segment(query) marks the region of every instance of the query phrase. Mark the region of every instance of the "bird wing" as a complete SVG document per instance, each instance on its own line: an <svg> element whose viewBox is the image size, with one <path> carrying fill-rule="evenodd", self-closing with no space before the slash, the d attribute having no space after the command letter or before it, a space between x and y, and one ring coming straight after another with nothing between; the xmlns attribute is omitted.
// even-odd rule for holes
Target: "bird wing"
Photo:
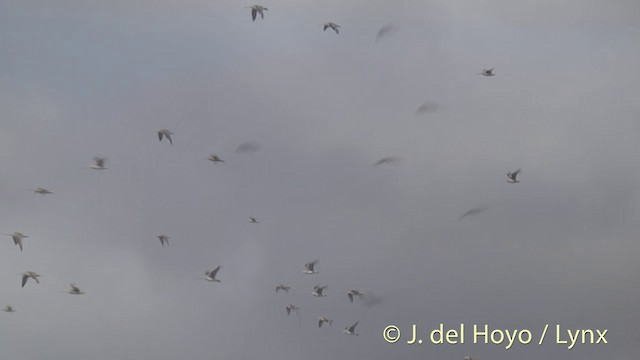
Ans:
<svg viewBox="0 0 640 360"><path fill-rule="evenodd" d="M22 287L24 287L27 281L29 276L27 275L23 275L22 280Z"/></svg>
<svg viewBox="0 0 640 360"><path fill-rule="evenodd" d="M216 278L215 277L221 266L218 266L217 268L211 271L209 276L212 278Z"/></svg>
<svg viewBox="0 0 640 360"><path fill-rule="evenodd" d="M353 294L351 293L349 293L347 294L349 299L352 304L353 302Z"/></svg>
<svg viewBox="0 0 640 360"><path fill-rule="evenodd" d="M252 20L255 21L257 13L257 10L254 8L252 8Z"/></svg>
<svg viewBox="0 0 640 360"><path fill-rule="evenodd" d="M170 135L170 134L167 133L166 135L165 133L166 137L170 143L171 145L172 143L172 139Z"/></svg>
<svg viewBox="0 0 640 360"><path fill-rule="evenodd" d="M323 31L327 31L325 30L330 26L327 24L325 24L323 30Z"/></svg>
<svg viewBox="0 0 640 360"><path fill-rule="evenodd" d="M350 327L349 326L349 331L352 332L356 331L355 330L355 328L358 324L358 322L355 323L355 324Z"/></svg>
<svg viewBox="0 0 640 360"><path fill-rule="evenodd" d="M162 141L163 137L163 132L161 131L159 131L158 134L159 141Z"/></svg>
<svg viewBox="0 0 640 360"><path fill-rule="evenodd" d="M318 322L318 326L321 327L323 323L323 319L321 317Z"/></svg>

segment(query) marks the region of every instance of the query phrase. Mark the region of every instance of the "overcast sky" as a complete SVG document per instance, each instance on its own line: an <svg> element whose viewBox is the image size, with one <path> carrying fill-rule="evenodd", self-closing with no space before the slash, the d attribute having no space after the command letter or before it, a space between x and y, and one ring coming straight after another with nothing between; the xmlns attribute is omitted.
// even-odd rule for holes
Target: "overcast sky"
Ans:
<svg viewBox="0 0 640 360"><path fill-rule="evenodd" d="M8 235L0 240L0 306L13 305L16 313L0 313L0 357L13 360L214 359L461 359L466 355L482 359L627 359L637 353L640 291L640 190L640 2L633 0L604 1L408 0L264 0L265 18L252 22L247 2L234 0L137 0L85 1L9 0L0 5L0 232L29 234L22 253ZM466 345L405 345L411 323L430 330L440 324L467 324ZM532 331L534 343L505 350L504 345L471 344L472 324ZM545 323L573 329L608 329L608 345L556 345L552 330L542 346L535 345ZM390 323L401 327L403 339L394 345L383 342L382 331ZM20 287L20 273L30 270L41 274L40 282ZM346 299L349 288L367 292L369 306ZM107 157L107 171L87 170L94 156ZM197 279L220 264L219 284ZM303 264L319 258L318 275L302 275ZM173 130L173 146L156 138L160 127ZM235 153L238 144L259 143L258 152ZM522 167L519 184L507 184L505 174ZM376 32L387 23L396 30L376 43ZM311 296L313 285L328 285L324 299ZM321 29L328 20L341 25L340 35ZM300 306L300 316L286 317L285 304ZM41 185L55 193L44 197L27 191ZM72 282L87 293L76 297L65 293ZM333 326L316 327L318 315L334 319ZM340 333L357 320L359 337ZM439 105L417 116L416 109L425 102ZM216 165L204 159L213 152L227 162ZM289 294L274 292L279 282L292 286ZM372 167L379 159L393 156L400 161ZM487 210L458 220L467 211L480 206ZM480 70L495 67L495 77L478 76ZM169 235L170 247L161 247L158 234Z"/></svg>

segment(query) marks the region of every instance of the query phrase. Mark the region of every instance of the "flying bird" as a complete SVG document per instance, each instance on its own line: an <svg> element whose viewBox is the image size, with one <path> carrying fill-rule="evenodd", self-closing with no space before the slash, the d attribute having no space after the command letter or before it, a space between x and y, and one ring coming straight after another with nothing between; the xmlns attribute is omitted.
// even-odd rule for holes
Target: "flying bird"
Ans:
<svg viewBox="0 0 640 360"><path fill-rule="evenodd" d="M29 238L30 237L23 234L20 232L15 232L12 234L6 234L4 235L11 236L13 240L15 245L19 246L21 252L23 250L23 246L22 239L27 238Z"/></svg>
<svg viewBox="0 0 640 360"><path fill-rule="evenodd" d="M3 310L5 312L6 312L10 313L15 312L15 311L11 305L7 305Z"/></svg>
<svg viewBox="0 0 640 360"><path fill-rule="evenodd" d="M205 277L204 279L211 282L220 282L220 280L216 279L216 275L218 272L221 266L219 266L215 269L210 271L206 271L205 273Z"/></svg>
<svg viewBox="0 0 640 360"><path fill-rule="evenodd" d="M108 168L105 165L106 159L102 157L94 157L94 164L89 167L90 169L99 170L104 170Z"/></svg>
<svg viewBox="0 0 640 360"><path fill-rule="evenodd" d="M339 31L340 25L338 25L332 22L329 22L325 24L324 23L323 28L324 26L323 31L325 31L329 28L330 28L336 32L336 34L339 34Z"/></svg>
<svg viewBox="0 0 640 360"><path fill-rule="evenodd" d="M286 305L285 309L287 313L288 317L291 313L295 313L297 316L298 314L299 307L296 306L292 304L288 304L290 305Z"/></svg>
<svg viewBox="0 0 640 360"><path fill-rule="evenodd" d="M348 297L351 303L353 303L354 296L356 296L360 298L361 299L363 298L364 294L357 290L350 290L347 294Z"/></svg>
<svg viewBox="0 0 640 360"><path fill-rule="evenodd" d="M85 294L85 293L81 291L79 287L78 287L74 284L70 284L70 288L68 292L69 294L76 295L80 295Z"/></svg>
<svg viewBox="0 0 640 360"><path fill-rule="evenodd" d="M38 189L32 190L30 190L37 194L45 195L49 194L53 194L52 192L44 188L40 187L36 188Z"/></svg>
<svg viewBox="0 0 640 360"><path fill-rule="evenodd" d="M385 24L377 33L376 36L376 42L380 41L381 39L390 34L394 31L394 29L393 25L389 24Z"/></svg>
<svg viewBox="0 0 640 360"><path fill-rule="evenodd" d="M351 326L346 327L343 331L345 333L351 335L358 335L355 331L355 329L358 324L358 322L357 322Z"/></svg>
<svg viewBox="0 0 640 360"><path fill-rule="evenodd" d="M508 172L506 181L510 183L518 183L521 181L517 180L517 175L520 173L521 169L519 169L513 172Z"/></svg>
<svg viewBox="0 0 640 360"><path fill-rule="evenodd" d="M168 247L169 243L169 237L165 235L157 235L157 237L161 243L161 244L164 248L165 242Z"/></svg>
<svg viewBox="0 0 640 360"><path fill-rule="evenodd" d="M286 285L281 284L276 286L276 292L277 294L279 290L283 290L284 292L288 293L290 286L286 286Z"/></svg>
<svg viewBox="0 0 640 360"><path fill-rule="evenodd" d="M170 143L172 146L172 140L171 135L173 135L173 134L170 130L166 129L162 128L164 129L161 129L157 132L159 140L160 141L162 141L164 135L167 139Z"/></svg>
<svg viewBox="0 0 640 360"><path fill-rule="evenodd" d="M400 160L396 157L386 157L384 158L383 158L374 163L374 166L378 166L384 164L388 164L398 161L396 160Z"/></svg>
<svg viewBox="0 0 640 360"><path fill-rule="evenodd" d="M318 327L321 328L324 322L325 323L329 323L327 324L332 325L333 320L329 319L325 317L319 317L318 320Z"/></svg>
<svg viewBox="0 0 640 360"><path fill-rule="evenodd" d="M260 13L261 18L264 19L264 15L263 11L268 11L268 9L260 5L253 5L248 7L246 7L251 9L252 20L255 21L258 13L259 15Z"/></svg>
<svg viewBox="0 0 640 360"><path fill-rule="evenodd" d="M28 279L31 278L38 284L39 284L39 282L38 278L40 275L36 273L31 271L28 271L22 274L22 286L23 288L26 284Z"/></svg>
<svg viewBox="0 0 640 360"><path fill-rule="evenodd" d="M494 76L495 74L493 72L494 68L490 68L492 69L483 69L481 73L479 73L480 75L487 76Z"/></svg>
<svg viewBox="0 0 640 360"><path fill-rule="evenodd" d="M256 218L252 217L250 217L249 220L250 223L258 224L259 223Z"/></svg>
<svg viewBox="0 0 640 360"><path fill-rule="evenodd" d="M317 285L315 286L314 287L314 291L313 289L312 295L318 297L324 297L328 295L324 294L324 290L329 286L321 286Z"/></svg>
<svg viewBox="0 0 640 360"><path fill-rule="evenodd" d="M225 161L221 159L216 155L214 154L210 154L207 159L207 160L211 161L215 163L221 162L222 163L226 162Z"/></svg>
<svg viewBox="0 0 640 360"><path fill-rule="evenodd" d="M484 207L479 207L473 208L461 215L459 219L461 220L466 217L469 216L473 216L479 214L487 209L487 208L483 206Z"/></svg>
<svg viewBox="0 0 640 360"><path fill-rule="evenodd" d="M437 110L439 106L435 103L425 102L419 106L415 112L416 117L418 115L424 114L428 112L432 112Z"/></svg>
<svg viewBox="0 0 640 360"><path fill-rule="evenodd" d="M469 356L465 356L464 359L465 360L478 360L475 358L473 358Z"/></svg>
<svg viewBox="0 0 640 360"><path fill-rule="evenodd" d="M318 264L318 260L314 260L314 261L308 263L304 265L305 267L305 271L304 269L303 273L308 274L315 274L320 273L314 269L317 264Z"/></svg>

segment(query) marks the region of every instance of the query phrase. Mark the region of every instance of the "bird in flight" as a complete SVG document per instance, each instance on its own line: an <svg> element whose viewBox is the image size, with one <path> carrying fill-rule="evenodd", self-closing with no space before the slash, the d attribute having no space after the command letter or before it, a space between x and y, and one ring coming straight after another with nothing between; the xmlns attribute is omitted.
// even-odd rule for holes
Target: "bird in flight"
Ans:
<svg viewBox="0 0 640 360"><path fill-rule="evenodd" d="M30 190L37 194L45 195L49 194L53 194L52 192L44 188L40 187L36 188L38 189L32 190Z"/></svg>
<svg viewBox="0 0 640 360"><path fill-rule="evenodd" d="M376 42L380 41L380 40L394 31L394 27L390 24L386 24L377 32L376 37Z"/></svg>
<svg viewBox="0 0 640 360"><path fill-rule="evenodd" d="M313 289L312 295L318 297L324 297L328 295L324 294L324 290L328 287L326 286L321 286L318 285L314 286L314 291Z"/></svg>
<svg viewBox="0 0 640 360"><path fill-rule="evenodd" d="M31 271L28 271L22 274L22 286L23 288L26 284L28 279L31 278L38 284L39 284L39 282L38 278L40 275L36 273Z"/></svg>
<svg viewBox="0 0 640 360"><path fill-rule="evenodd" d="M27 238L29 238L29 236L25 235L20 232L15 232L12 234L6 234L4 235L11 236L13 240L15 245L19 246L21 252L23 250L23 246L22 239Z"/></svg>
<svg viewBox="0 0 640 360"><path fill-rule="evenodd" d="M221 162L222 163L226 162L225 161L221 159L216 155L214 154L210 154L207 159L207 160L211 161L215 163Z"/></svg>
<svg viewBox="0 0 640 360"><path fill-rule="evenodd" d="M94 164L89 167L90 168L96 170L104 170L108 168L105 165L106 159L103 157L94 157Z"/></svg>
<svg viewBox="0 0 640 360"><path fill-rule="evenodd" d="M418 115L424 114L428 112L432 112L437 110L439 106L435 103L425 102L419 106L415 112L416 117Z"/></svg>
<svg viewBox="0 0 640 360"><path fill-rule="evenodd" d="M246 7L251 9L252 20L255 21L258 13L259 15L260 13L261 18L264 19L264 15L263 11L268 11L268 9L267 8L260 5L253 5L248 7Z"/></svg>
<svg viewBox="0 0 640 360"><path fill-rule="evenodd" d="M327 324L332 325L333 320L329 319L325 317L319 317L318 320L318 325L320 329L324 323L329 323Z"/></svg>
<svg viewBox="0 0 640 360"><path fill-rule="evenodd" d="M70 288L68 292L69 294L76 295L80 295L85 294L85 293L81 291L79 287L78 287L74 284L70 284Z"/></svg>
<svg viewBox="0 0 640 360"><path fill-rule="evenodd" d="M213 270L205 272L205 277L204 279L211 282L220 282L220 280L216 279L216 276L221 266L219 266Z"/></svg>
<svg viewBox="0 0 640 360"><path fill-rule="evenodd" d="M3 310L5 312L6 312L10 313L15 312L15 311L11 305L7 305Z"/></svg>
<svg viewBox="0 0 640 360"><path fill-rule="evenodd" d="M348 297L351 303L353 303L354 296L356 296L360 298L361 299L363 298L364 294L357 290L350 290L347 294Z"/></svg>
<svg viewBox="0 0 640 360"><path fill-rule="evenodd" d="M292 313L295 313L297 316L298 314L299 307L296 306L292 304L287 304L285 308L286 311L288 316Z"/></svg>
<svg viewBox="0 0 640 360"><path fill-rule="evenodd" d="M314 270L315 266L318 264L318 260L314 260L314 261L308 263L304 265L305 267L305 271L304 269L303 273L308 274L316 274L319 272Z"/></svg>
<svg viewBox="0 0 640 360"><path fill-rule="evenodd" d="M493 72L494 68L489 68L491 69L483 69L481 73L478 74L489 77L490 76L494 76L495 74Z"/></svg>
<svg viewBox="0 0 640 360"><path fill-rule="evenodd" d="M252 217L250 217L249 220L250 223L258 224L259 223L256 218Z"/></svg>
<svg viewBox="0 0 640 360"><path fill-rule="evenodd" d="M162 128L164 129L161 129L157 132L159 140L160 141L162 141L163 137L166 137L168 141L172 144L172 140L171 135L173 135L173 134L170 130L166 129Z"/></svg>
<svg viewBox="0 0 640 360"><path fill-rule="evenodd" d="M276 292L277 294L279 290L283 290L284 292L288 293L290 286L286 286L286 285L281 284L276 286Z"/></svg>
<svg viewBox="0 0 640 360"><path fill-rule="evenodd" d="M482 206L484 207L479 207L473 208L469 210L460 216L460 220L468 216L473 216L478 214L486 210L486 207Z"/></svg>
<svg viewBox="0 0 640 360"><path fill-rule="evenodd" d="M355 329L358 324L358 322L356 322L356 323L350 326L346 327L343 331L345 333L351 335L358 335L355 331Z"/></svg>
<svg viewBox="0 0 640 360"><path fill-rule="evenodd" d="M517 180L517 176L521 171L521 169L519 169L513 172L508 172L506 181L510 183L518 183L521 181Z"/></svg>
<svg viewBox="0 0 640 360"><path fill-rule="evenodd" d="M324 23L323 28L324 26L323 31L325 31L329 28L330 28L336 32L336 34L339 34L339 31L340 25L338 25L332 22L329 22L325 24Z"/></svg>
<svg viewBox="0 0 640 360"><path fill-rule="evenodd" d="M383 158L374 163L374 166L378 166L384 164L389 164L397 161L399 159L396 157L387 157Z"/></svg>
<svg viewBox="0 0 640 360"><path fill-rule="evenodd" d="M169 237L165 235L157 235L157 237L161 243L161 244L164 248L165 242L168 247L169 243Z"/></svg>

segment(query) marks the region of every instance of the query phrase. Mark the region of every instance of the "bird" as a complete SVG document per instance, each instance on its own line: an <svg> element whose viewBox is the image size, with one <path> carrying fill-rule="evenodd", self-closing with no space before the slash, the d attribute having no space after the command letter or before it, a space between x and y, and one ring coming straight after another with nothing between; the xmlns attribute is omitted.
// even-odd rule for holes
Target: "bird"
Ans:
<svg viewBox="0 0 640 360"><path fill-rule="evenodd" d="M3 310L5 312L6 312L10 313L15 312L15 311L11 305L7 305Z"/></svg>
<svg viewBox="0 0 640 360"><path fill-rule="evenodd" d="M360 298L361 299L363 298L364 294L357 290L352 290L348 291L347 295L351 303L353 303L354 296L356 296Z"/></svg>
<svg viewBox="0 0 640 360"><path fill-rule="evenodd" d="M428 112L432 112L437 110L439 106L435 103L425 102L419 106L415 112L415 116L420 115Z"/></svg>
<svg viewBox="0 0 640 360"><path fill-rule="evenodd" d="M313 289L312 295L318 297L324 297L328 295L324 294L324 290L328 287L326 286L321 286L318 285L314 286L314 291Z"/></svg>
<svg viewBox="0 0 640 360"><path fill-rule="evenodd" d="M294 313L297 315L298 313L299 307L296 306L292 304L287 304L285 308L286 311L288 316L293 312Z"/></svg>
<svg viewBox="0 0 640 360"><path fill-rule="evenodd" d="M329 22L325 24L324 23L323 28L324 26L323 31L325 31L329 28L330 28L336 32L336 34L339 34L339 31L340 25L338 25L332 22Z"/></svg>
<svg viewBox="0 0 640 360"><path fill-rule="evenodd" d="M384 158L383 158L374 163L374 166L378 166L384 164L396 162L399 159L396 157L386 157Z"/></svg>
<svg viewBox="0 0 640 360"><path fill-rule="evenodd" d="M205 272L205 277L204 279L211 282L220 282L220 280L216 279L216 275L218 272L221 266L219 266L213 270Z"/></svg>
<svg viewBox="0 0 640 360"><path fill-rule="evenodd" d="M508 172L506 181L510 183L518 183L521 181L517 180L517 176L521 170L522 169L519 169L513 172Z"/></svg>
<svg viewBox="0 0 640 360"><path fill-rule="evenodd" d="M260 5L253 5L248 7L246 7L251 9L252 20L255 21L258 13L259 15L260 13L261 18L264 19L264 15L263 11L268 11L268 9L267 8Z"/></svg>
<svg viewBox="0 0 640 360"><path fill-rule="evenodd" d="M472 358L471 356L466 356L465 355L464 360L477 360L476 358Z"/></svg>
<svg viewBox="0 0 640 360"><path fill-rule="evenodd" d="M346 327L343 331L345 333L351 335L358 335L355 331L355 329L358 324L358 322L356 322L356 323L350 326Z"/></svg>
<svg viewBox="0 0 640 360"><path fill-rule="evenodd" d="M80 295L85 294L74 284L70 284L70 288L68 292L69 294L76 295Z"/></svg>
<svg viewBox="0 0 640 360"><path fill-rule="evenodd" d="M290 286L286 286L286 285L281 284L276 286L276 292L277 294L279 290L283 290L284 292L288 293Z"/></svg>
<svg viewBox="0 0 640 360"><path fill-rule="evenodd" d="M391 33L394 29L393 25L389 24L386 24L377 32L376 37L376 42L380 41L383 38Z"/></svg>
<svg viewBox="0 0 640 360"><path fill-rule="evenodd" d="M469 216L473 216L478 214L486 210L486 207L482 206L483 207L479 207L473 208L461 215L459 219L461 220L466 217Z"/></svg>
<svg viewBox="0 0 640 360"><path fill-rule="evenodd" d="M45 195L49 194L53 194L52 192L44 188L40 187L36 188L38 189L32 190L30 190L37 194Z"/></svg>
<svg viewBox="0 0 640 360"><path fill-rule="evenodd" d="M26 284L28 279L31 278L38 284L39 284L39 282L38 278L40 275L36 273L31 271L28 271L22 274L22 286L23 288Z"/></svg>
<svg viewBox="0 0 640 360"><path fill-rule="evenodd" d="M21 252L23 249L22 239L27 238L29 238L29 236L25 235L20 232L15 232L12 234L6 234L4 235L11 236L14 242L14 244L19 246Z"/></svg>
<svg viewBox="0 0 640 360"><path fill-rule="evenodd" d="M172 140L171 135L173 135L173 134L170 130L166 129L162 128L164 129L161 129L157 132L159 140L160 141L162 141L164 135L167 139L170 143L172 146Z"/></svg>
<svg viewBox="0 0 640 360"><path fill-rule="evenodd" d="M259 223L256 218L252 217L250 217L249 220L250 223L258 224Z"/></svg>
<svg viewBox="0 0 640 360"><path fill-rule="evenodd" d="M480 75L487 76L494 76L495 74L493 72L494 68L489 68L491 69L483 69L481 73L479 73Z"/></svg>
<svg viewBox="0 0 640 360"><path fill-rule="evenodd" d="M108 168L105 165L106 159L103 157L94 157L94 164L89 167L90 169L99 170L104 170Z"/></svg>
<svg viewBox="0 0 640 360"><path fill-rule="evenodd" d="M308 274L316 274L319 272L314 270L315 266L318 264L318 260L314 260L314 261L308 263L304 265L305 267L305 271L304 269L303 273Z"/></svg>
<svg viewBox="0 0 640 360"><path fill-rule="evenodd" d="M221 159L216 155L214 154L210 154L207 159L207 160L211 161L215 163L221 162L222 163L226 162L225 161Z"/></svg>
<svg viewBox="0 0 640 360"><path fill-rule="evenodd" d="M333 320L329 319L325 317L319 317L318 320L318 324L319 328L322 327L323 323L329 323L327 324L332 325Z"/></svg>
<svg viewBox="0 0 640 360"><path fill-rule="evenodd" d="M165 235L157 235L157 237L161 243L161 244L164 248L165 242L168 247L169 243L169 237Z"/></svg>

